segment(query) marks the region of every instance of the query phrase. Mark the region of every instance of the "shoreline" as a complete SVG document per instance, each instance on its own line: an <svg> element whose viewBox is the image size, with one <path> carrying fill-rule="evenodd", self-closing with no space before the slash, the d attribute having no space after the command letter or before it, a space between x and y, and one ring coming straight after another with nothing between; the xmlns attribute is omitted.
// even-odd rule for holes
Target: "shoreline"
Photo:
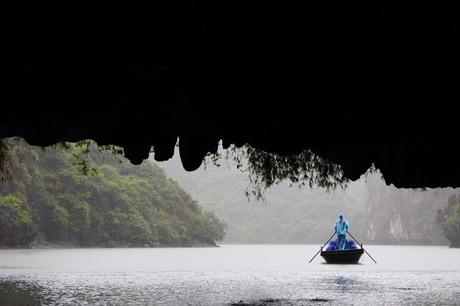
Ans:
<svg viewBox="0 0 460 306"><path fill-rule="evenodd" d="M77 243L65 241L53 242L46 241L42 240L43 241L34 241L27 245L23 246L8 246L0 245L0 249L54 249L87 248L173 248L206 247L220 247L216 243L212 243L195 240L188 241L181 244L163 244L157 243L150 245L151 244L138 245L134 245L112 241L105 244L100 244L82 245Z"/></svg>

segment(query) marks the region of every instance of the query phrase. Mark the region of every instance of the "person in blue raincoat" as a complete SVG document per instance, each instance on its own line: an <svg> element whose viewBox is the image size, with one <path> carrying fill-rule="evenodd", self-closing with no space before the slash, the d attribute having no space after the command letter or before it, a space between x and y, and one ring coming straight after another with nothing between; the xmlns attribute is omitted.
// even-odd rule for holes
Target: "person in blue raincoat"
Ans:
<svg viewBox="0 0 460 306"><path fill-rule="evenodd" d="M336 221L334 229L337 234L338 240L338 250L344 250L346 247L346 239L348 231L349 225L348 221L345 219L343 215L340 215L338 220Z"/></svg>

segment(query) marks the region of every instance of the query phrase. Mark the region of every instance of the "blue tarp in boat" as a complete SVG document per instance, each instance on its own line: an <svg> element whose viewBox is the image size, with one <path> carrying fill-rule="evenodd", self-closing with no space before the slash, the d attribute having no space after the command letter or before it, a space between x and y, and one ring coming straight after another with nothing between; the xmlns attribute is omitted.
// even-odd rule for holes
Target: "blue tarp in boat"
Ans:
<svg viewBox="0 0 460 306"><path fill-rule="evenodd" d="M338 250L338 239L334 239L336 240L331 240L326 250L326 251L337 250ZM347 240L345 249L348 250L356 249L358 248L354 240Z"/></svg>

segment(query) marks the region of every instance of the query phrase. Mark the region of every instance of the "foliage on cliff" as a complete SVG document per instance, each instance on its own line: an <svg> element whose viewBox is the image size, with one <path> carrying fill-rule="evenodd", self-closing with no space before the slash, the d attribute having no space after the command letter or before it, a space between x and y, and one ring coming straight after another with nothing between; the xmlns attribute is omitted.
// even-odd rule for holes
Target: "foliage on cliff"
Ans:
<svg viewBox="0 0 460 306"><path fill-rule="evenodd" d="M108 151L88 150L85 155L76 144L67 144L67 150L51 147L43 149L30 146L20 141L11 146L9 160L10 164L9 178L0 184L0 245L8 247L28 247L36 243L69 243L79 246L133 246L173 246L212 245L224 239L226 225L211 211L204 210L201 206L159 167L150 161L146 161L139 165L123 162L123 158Z"/></svg>
<svg viewBox="0 0 460 306"><path fill-rule="evenodd" d="M450 242L450 247L460 248L460 194L454 194L449 197L447 207L442 211L438 215L437 221L441 226L443 230L444 234Z"/></svg>

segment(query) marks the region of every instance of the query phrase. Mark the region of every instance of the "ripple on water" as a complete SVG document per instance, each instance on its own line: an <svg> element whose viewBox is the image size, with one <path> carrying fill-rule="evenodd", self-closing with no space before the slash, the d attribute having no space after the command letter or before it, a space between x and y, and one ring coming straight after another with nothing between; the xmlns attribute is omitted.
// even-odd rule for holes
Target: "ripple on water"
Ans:
<svg viewBox="0 0 460 306"><path fill-rule="evenodd" d="M184 305L258 305L275 306L326 305L457 305L460 300L459 277L456 271L374 271L370 273L363 271L350 272L322 271L284 271L211 271L137 272L39 273L23 275L16 275L0 278L0 296L2 300L23 299L25 305L153 305L157 306Z"/></svg>

